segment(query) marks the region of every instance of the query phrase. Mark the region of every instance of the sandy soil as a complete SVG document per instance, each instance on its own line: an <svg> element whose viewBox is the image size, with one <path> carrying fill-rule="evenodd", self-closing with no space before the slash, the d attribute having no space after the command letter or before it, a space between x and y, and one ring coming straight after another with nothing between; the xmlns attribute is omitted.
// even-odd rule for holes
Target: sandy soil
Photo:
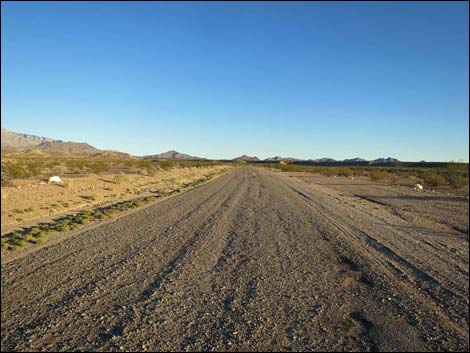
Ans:
<svg viewBox="0 0 470 353"><path fill-rule="evenodd" d="M426 199L429 195L378 184L357 185L345 179L331 182L331 178L280 173L244 167L236 169L200 187L90 229L83 230L74 236L11 260L2 260L2 303L1 326L2 350L165 351L203 350L230 351L274 350L291 351L338 351L351 350L374 351L469 351L469 275L468 222L463 220L469 209L468 200L442 198Z"/></svg>
<svg viewBox="0 0 470 353"><path fill-rule="evenodd" d="M13 180L15 187L2 187L1 198L1 234L9 232L23 226L28 226L40 221L97 205L108 204L165 189L169 189L225 168L221 166L207 168L181 168L158 172L151 176L136 174L122 174L118 184L115 180L116 174L78 176L74 177L62 177L64 184L46 184L38 178L22 179Z"/></svg>

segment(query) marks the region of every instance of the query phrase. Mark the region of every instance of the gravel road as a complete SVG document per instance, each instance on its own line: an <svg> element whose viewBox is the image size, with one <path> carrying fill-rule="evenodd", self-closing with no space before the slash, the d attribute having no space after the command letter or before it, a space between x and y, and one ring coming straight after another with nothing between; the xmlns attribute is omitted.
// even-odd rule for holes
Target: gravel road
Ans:
<svg viewBox="0 0 470 353"><path fill-rule="evenodd" d="M145 208L12 260L2 259L1 351L67 350L94 351L182 351L186 350L255 351L341 350L390 351L469 350L469 250L468 221L451 216L457 211L468 215L468 200L455 198L448 212L453 222L450 226L410 208L401 213L395 204L375 201L372 194L381 190L372 186L367 199L346 187L342 189L304 178L249 167L235 169L203 186ZM410 190L408 202L420 204L423 200ZM446 208L438 208L440 200L436 199L432 204L440 215L445 215Z"/></svg>

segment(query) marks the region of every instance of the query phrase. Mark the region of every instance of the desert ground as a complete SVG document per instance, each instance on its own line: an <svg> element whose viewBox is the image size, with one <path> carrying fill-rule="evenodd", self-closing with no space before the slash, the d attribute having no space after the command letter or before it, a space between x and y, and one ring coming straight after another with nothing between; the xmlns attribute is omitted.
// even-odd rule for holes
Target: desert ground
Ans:
<svg viewBox="0 0 470 353"><path fill-rule="evenodd" d="M423 192L364 179L335 178L305 173L283 173L261 168L242 167L232 169L204 185L92 226L81 228L50 243L4 254L2 260L1 348L5 351L91 351L181 351L190 350L225 351L342 351L469 351L469 204L467 195Z"/></svg>
<svg viewBox="0 0 470 353"><path fill-rule="evenodd" d="M62 178L63 183L57 184L47 184L47 178L33 177L22 179L16 179L11 182L14 186L2 187L1 208L1 234L26 226L28 226L60 216L81 210L131 199L138 197L151 195L156 192L174 189L184 184L206 176L215 174L228 167L224 166L198 167L174 168L167 170L160 170L150 175L144 175L136 173L122 173L86 174L79 175L69 174Z"/></svg>

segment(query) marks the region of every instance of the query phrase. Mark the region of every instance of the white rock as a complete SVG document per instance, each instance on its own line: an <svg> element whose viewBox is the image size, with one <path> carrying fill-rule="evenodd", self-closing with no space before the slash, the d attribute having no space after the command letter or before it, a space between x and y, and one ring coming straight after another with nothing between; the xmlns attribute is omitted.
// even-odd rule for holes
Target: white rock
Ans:
<svg viewBox="0 0 470 353"><path fill-rule="evenodd" d="M420 184L415 184L415 185L414 189L420 191L424 189L424 187Z"/></svg>
<svg viewBox="0 0 470 353"><path fill-rule="evenodd" d="M62 179L58 176L53 176L49 178L48 182L51 183L62 183Z"/></svg>

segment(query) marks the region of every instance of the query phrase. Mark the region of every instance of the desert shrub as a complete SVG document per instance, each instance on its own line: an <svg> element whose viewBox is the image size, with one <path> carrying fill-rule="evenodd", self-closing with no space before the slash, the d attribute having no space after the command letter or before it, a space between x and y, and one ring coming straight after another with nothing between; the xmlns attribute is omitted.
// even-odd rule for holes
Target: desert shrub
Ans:
<svg viewBox="0 0 470 353"><path fill-rule="evenodd" d="M152 168L152 162L148 160L142 160L140 161L139 161L138 165L139 167L144 169L148 169Z"/></svg>
<svg viewBox="0 0 470 353"><path fill-rule="evenodd" d="M331 177L337 175L338 172L336 168L329 167L325 167L320 170L320 172L322 175Z"/></svg>
<svg viewBox="0 0 470 353"><path fill-rule="evenodd" d="M82 217L77 221L81 224L85 225L89 223L90 221L91 220L87 217Z"/></svg>
<svg viewBox="0 0 470 353"><path fill-rule="evenodd" d="M448 174L453 174L468 175L469 171L469 167L468 163L459 163L449 162L446 169Z"/></svg>
<svg viewBox="0 0 470 353"><path fill-rule="evenodd" d="M415 176L415 174L409 171L408 171L401 170L396 172L397 175L404 178L408 178L412 176Z"/></svg>
<svg viewBox="0 0 470 353"><path fill-rule="evenodd" d="M49 168L53 168L58 166L62 163L57 159L53 159L55 160L50 160L46 163L46 167Z"/></svg>
<svg viewBox="0 0 470 353"><path fill-rule="evenodd" d="M369 176L372 181L378 181L384 179L386 176L387 178L387 173L383 171L379 170L374 170L370 172Z"/></svg>
<svg viewBox="0 0 470 353"><path fill-rule="evenodd" d="M452 187L456 188L460 188L468 185L469 180L468 179L469 174L468 169L468 164L464 163L449 163L445 171L446 177L445 175L447 181Z"/></svg>
<svg viewBox="0 0 470 353"><path fill-rule="evenodd" d="M70 227L69 228L69 224L65 223L60 223L55 227L55 231L56 230L60 232L64 232L69 231Z"/></svg>
<svg viewBox="0 0 470 353"><path fill-rule="evenodd" d="M34 236L35 236L41 232L41 229L38 227L33 227L29 229L29 234L33 235Z"/></svg>
<svg viewBox="0 0 470 353"><path fill-rule="evenodd" d="M115 184L120 184L124 182L125 182L126 179L124 175L120 174L113 176L113 180Z"/></svg>
<svg viewBox="0 0 470 353"><path fill-rule="evenodd" d="M93 173L98 174L102 173L106 171L110 168L109 164L103 161L97 161L92 164L91 165L90 167Z"/></svg>
<svg viewBox="0 0 470 353"><path fill-rule="evenodd" d="M362 168L360 168L354 167L356 168L351 168L351 172L352 176L358 176L365 175L366 173L366 169Z"/></svg>
<svg viewBox="0 0 470 353"><path fill-rule="evenodd" d="M16 250L21 247L25 245L26 245L25 237L19 232L14 232L8 240L9 248L11 250Z"/></svg>
<svg viewBox="0 0 470 353"><path fill-rule="evenodd" d="M176 163L172 161L166 160L168 161L161 161L159 162L159 166L163 169L167 170L175 167L176 165Z"/></svg>
<svg viewBox="0 0 470 353"><path fill-rule="evenodd" d="M433 186L441 186L446 184L446 179L441 175L435 171L430 170L425 172L422 176L423 181L427 184Z"/></svg>
<svg viewBox="0 0 470 353"><path fill-rule="evenodd" d="M23 166L22 166L18 164L9 164L5 166L4 167L4 172L8 174L10 177L15 178L22 178L26 176L27 174Z"/></svg>
<svg viewBox="0 0 470 353"><path fill-rule="evenodd" d="M8 249L9 244L8 243L8 239L6 237L2 237L1 240L1 250L2 252Z"/></svg>
<svg viewBox="0 0 470 353"><path fill-rule="evenodd" d="M43 231L41 231L36 234L35 235L36 238L40 239L46 237L47 233Z"/></svg>
<svg viewBox="0 0 470 353"><path fill-rule="evenodd" d="M88 163L84 160L72 159L71 160L67 160L65 164L66 164L67 168L73 170L77 171L81 171L84 170Z"/></svg>
<svg viewBox="0 0 470 353"><path fill-rule="evenodd" d="M78 228L80 225L80 223L73 220L68 224L69 229L72 230Z"/></svg>
<svg viewBox="0 0 470 353"><path fill-rule="evenodd" d="M26 167L30 175L35 176L37 176L41 174L41 173L45 168L44 164L42 163L31 163L33 164L28 164Z"/></svg>
<svg viewBox="0 0 470 353"><path fill-rule="evenodd" d="M354 174L353 173L351 169L349 168L340 168L339 172L338 173L339 176L350 177L350 176Z"/></svg>
<svg viewBox="0 0 470 353"><path fill-rule="evenodd" d="M460 188L465 186L469 184L469 178L461 175L451 174L452 175L448 175L447 180L450 185L455 188Z"/></svg>

